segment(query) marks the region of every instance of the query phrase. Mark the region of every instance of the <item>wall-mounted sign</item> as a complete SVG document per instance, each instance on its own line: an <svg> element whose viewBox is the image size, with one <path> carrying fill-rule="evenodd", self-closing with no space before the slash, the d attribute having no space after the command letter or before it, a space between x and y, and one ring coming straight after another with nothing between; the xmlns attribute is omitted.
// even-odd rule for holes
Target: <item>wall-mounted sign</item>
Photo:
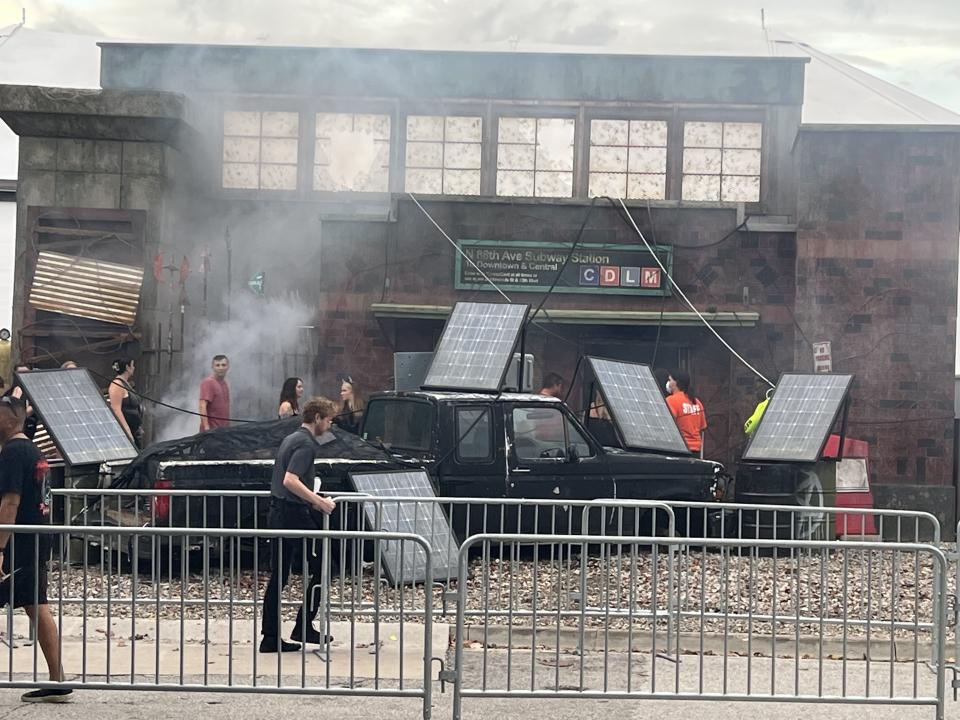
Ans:
<svg viewBox="0 0 960 720"><path fill-rule="evenodd" d="M568 264L562 268L570 249L568 244L556 243L459 240L458 246L477 266L456 254L455 288L467 290L494 290L477 268L500 288L524 292L546 292L556 279L555 293L583 293L649 295L670 295L669 282L646 246L587 243L578 245ZM672 273L672 248L668 246L651 246L662 264Z"/></svg>
<svg viewBox="0 0 960 720"><path fill-rule="evenodd" d="M814 359L814 373L828 373L832 372L832 355L831 344L828 340L824 342L812 342Z"/></svg>

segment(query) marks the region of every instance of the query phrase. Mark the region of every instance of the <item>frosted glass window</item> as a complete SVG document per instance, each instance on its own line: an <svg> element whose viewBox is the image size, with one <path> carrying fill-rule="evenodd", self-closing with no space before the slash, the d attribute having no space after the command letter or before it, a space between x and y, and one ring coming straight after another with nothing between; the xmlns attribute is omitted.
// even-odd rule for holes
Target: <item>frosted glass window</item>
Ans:
<svg viewBox="0 0 960 720"><path fill-rule="evenodd" d="M299 113L290 112L225 111L223 120L222 187L228 189L275 190L297 190L299 138Z"/></svg>
<svg viewBox="0 0 960 720"><path fill-rule="evenodd" d="M334 113L317 113L316 118L315 149L313 175L313 190L328 192L389 192L391 120L390 115L378 114Z"/></svg>
<svg viewBox="0 0 960 720"><path fill-rule="evenodd" d="M405 190L414 193L466 195L480 195L482 143L482 117L442 116L407 116L405 171Z"/></svg>
<svg viewBox="0 0 960 720"><path fill-rule="evenodd" d="M666 192L666 176L668 127L666 121L626 120L613 120L600 119L591 121L590 136L589 196L605 196L641 199L664 199Z"/></svg>
<svg viewBox="0 0 960 720"><path fill-rule="evenodd" d="M499 119L497 169L497 196L570 197L573 193L573 177L575 120L563 118L517 118L503 117Z"/></svg>
<svg viewBox="0 0 960 720"><path fill-rule="evenodd" d="M682 194L683 200L698 201L756 202L760 200L762 124L742 122L685 122L684 127L684 140Z"/></svg>

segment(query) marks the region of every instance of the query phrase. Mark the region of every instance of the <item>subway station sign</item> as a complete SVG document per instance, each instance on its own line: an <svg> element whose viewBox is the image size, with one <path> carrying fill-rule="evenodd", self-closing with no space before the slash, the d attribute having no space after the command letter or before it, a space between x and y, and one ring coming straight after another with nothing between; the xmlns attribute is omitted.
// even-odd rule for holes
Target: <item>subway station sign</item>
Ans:
<svg viewBox="0 0 960 720"><path fill-rule="evenodd" d="M525 292L546 292L557 278L557 274L563 270L553 292L559 293L629 294L636 295L670 295L669 282L646 245L579 243L565 269L563 265L571 246L563 243L515 242L480 240L460 240L457 244L470 261L457 252L455 270L455 289L496 291L484 278L480 271L501 289ZM672 247L651 245L665 268L672 273Z"/></svg>

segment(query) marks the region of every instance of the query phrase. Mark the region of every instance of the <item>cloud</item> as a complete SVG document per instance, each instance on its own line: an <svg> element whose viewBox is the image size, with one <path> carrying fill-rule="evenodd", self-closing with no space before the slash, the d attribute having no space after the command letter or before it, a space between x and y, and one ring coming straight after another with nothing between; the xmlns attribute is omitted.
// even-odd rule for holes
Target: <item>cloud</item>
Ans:
<svg viewBox="0 0 960 720"><path fill-rule="evenodd" d="M93 21L60 3L35 2L28 12L28 20L31 26L41 30L74 34L100 36L105 36L103 29ZM32 20L36 16L36 21Z"/></svg>

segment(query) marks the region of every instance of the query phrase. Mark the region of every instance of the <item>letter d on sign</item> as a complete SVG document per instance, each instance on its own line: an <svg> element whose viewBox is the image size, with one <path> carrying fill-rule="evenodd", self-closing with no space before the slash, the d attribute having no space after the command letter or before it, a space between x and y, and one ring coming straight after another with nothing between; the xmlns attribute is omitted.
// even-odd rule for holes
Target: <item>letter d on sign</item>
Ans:
<svg viewBox="0 0 960 720"><path fill-rule="evenodd" d="M614 266L602 266L600 269L600 286L619 286L620 282L620 267Z"/></svg>

